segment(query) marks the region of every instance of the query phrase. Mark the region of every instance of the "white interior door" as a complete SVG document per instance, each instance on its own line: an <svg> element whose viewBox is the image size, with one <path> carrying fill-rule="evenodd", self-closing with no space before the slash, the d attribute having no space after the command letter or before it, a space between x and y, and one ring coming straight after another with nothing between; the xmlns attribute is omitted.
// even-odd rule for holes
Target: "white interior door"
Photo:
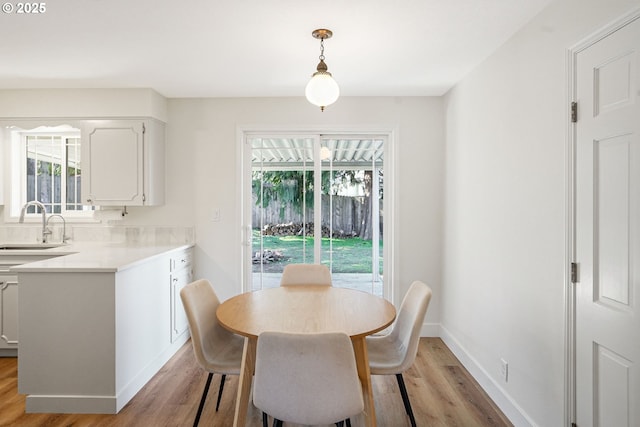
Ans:
<svg viewBox="0 0 640 427"><path fill-rule="evenodd" d="M576 260L579 265L579 282L576 286L576 420L579 427L640 426L640 92L640 73L638 64L640 56L640 19L630 23L577 54L576 71L579 115L576 127L576 216L575 220Z"/></svg>

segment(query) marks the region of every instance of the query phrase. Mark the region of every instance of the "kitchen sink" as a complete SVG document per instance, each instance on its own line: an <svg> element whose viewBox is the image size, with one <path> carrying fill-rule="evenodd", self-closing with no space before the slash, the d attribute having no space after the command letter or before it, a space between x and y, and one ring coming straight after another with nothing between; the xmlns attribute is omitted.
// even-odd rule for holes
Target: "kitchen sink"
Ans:
<svg viewBox="0 0 640 427"><path fill-rule="evenodd" d="M48 249L60 247L66 245L63 243L5 243L0 245L0 250L29 250Z"/></svg>

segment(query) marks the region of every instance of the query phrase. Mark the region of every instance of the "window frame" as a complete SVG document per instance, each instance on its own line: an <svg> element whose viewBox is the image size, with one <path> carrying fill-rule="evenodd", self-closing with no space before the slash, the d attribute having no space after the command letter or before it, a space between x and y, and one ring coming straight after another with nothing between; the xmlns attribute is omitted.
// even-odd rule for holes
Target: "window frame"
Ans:
<svg viewBox="0 0 640 427"><path fill-rule="evenodd" d="M399 237L396 221L398 204L398 170L396 163L398 157L397 126L365 126L356 127L346 126L310 126L278 126L274 127L252 126L240 126L236 127L237 149L237 158L240 165L238 169L237 191L244 196L238 198L238 208L243 217L239 233L243 244L238 247L238 253L242 259L240 287L239 291L244 292L250 290L252 267L246 259L250 259L252 229L248 206L252 206L252 202L247 195L251 192L246 187L252 185L248 181L251 168L251 156L252 148L249 140L254 137L271 138L288 138L306 136L310 134L325 138L329 137L350 139L360 137L365 139L378 138L384 139L384 185L386 190L384 194L385 230L384 260L383 296L393 302L401 301L402 297L399 293L400 288L394 285L399 281L397 264L399 261L396 254L397 241ZM315 157L320 158L318 151Z"/></svg>
<svg viewBox="0 0 640 427"><path fill-rule="evenodd" d="M27 159L26 144L27 136L36 135L44 135L61 136L61 144L66 144L67 138L79 138L82 151L82 125L76 121L13 121L2 123L2 132L1 137L5 150L5 182L9 185L5 186L5 222L17 222L21 213L21 209L27 201ZM61 198L61 213L68 222L97 222L94 216L95 208L79 210L69 210L63 209L67 203ZM36 222L41 221L42 215L39 211L35 213L25 213L25 222ZM79 163L80 170L82 168L82 157ZM63 146L63 153L66 158L65 146ZM47 212L48 216L54 212Z"/></svg>
<svg viewBox="0 0 640 427"><path fill-rule="evenodd" d="M27 187L27 163L29 156L27 151L27 147L29 138L38 137L59 138L60 160L60 164L65 168L69 168L67 144L72 139L78 139L81 151L82 147L81 135L79 131L33 132L30 131L20 132L21 145L20 148L22 169L21 174L21 198L24 203L28 202ZM91 207L86 205L81 205L86 208L78 210L66 210L68 203L66 200L67 192L67 178L66 173L61 174L60 195L60 212L55 212L55 205L59 204L53 201L45 204L45 206L51 206L51 212L46 212L50 214L62 214L65 218L82 217L87 217L86 211L92 211ZM82 159L76 164L76 168L81 170ZM38 212L34 214L27 213L25 217L33 215L42 215Z"/></svg>

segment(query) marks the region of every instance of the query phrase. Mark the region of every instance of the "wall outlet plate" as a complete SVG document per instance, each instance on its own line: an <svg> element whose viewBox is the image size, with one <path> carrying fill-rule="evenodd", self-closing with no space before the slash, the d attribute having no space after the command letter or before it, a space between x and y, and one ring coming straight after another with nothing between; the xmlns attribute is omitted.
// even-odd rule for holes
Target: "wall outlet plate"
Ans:
<svg viewBox="0 0 640 427"><path fill-rule="evenodd" d="M500 359L500 370L501 378L502 378L504 382L508 382L508 363L506 360L502 359Z"/></svg>

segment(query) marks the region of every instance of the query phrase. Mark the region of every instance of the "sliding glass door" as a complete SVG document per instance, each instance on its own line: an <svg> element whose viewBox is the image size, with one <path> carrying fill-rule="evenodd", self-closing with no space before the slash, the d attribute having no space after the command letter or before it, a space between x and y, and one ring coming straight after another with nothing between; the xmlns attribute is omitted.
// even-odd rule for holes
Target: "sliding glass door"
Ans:
<svg viewBox="0 0 640 427"><path fill-rule="evenodd" d="M384 274L383 239L384 152L385 138L377 136L302 135L284 136L251 135L246 138L244 201L245 233L247 250L245 258L245 286L248 291L278 286L284 265L291 263L324 263L331 269L334 286L357 288L382 296L384 292L383 280Z"/></svg>
<svg viewBox="0 0 640 427"><path fill-rule="evenodd" d="M313 212L314 204L314 154L315 138L309 137L271 138L257 137L250 140L251 152L251 200L249 206L251 222L247 228L251 235L251 290L277 286L284 266L288 263L316 263Z"/></svg>

